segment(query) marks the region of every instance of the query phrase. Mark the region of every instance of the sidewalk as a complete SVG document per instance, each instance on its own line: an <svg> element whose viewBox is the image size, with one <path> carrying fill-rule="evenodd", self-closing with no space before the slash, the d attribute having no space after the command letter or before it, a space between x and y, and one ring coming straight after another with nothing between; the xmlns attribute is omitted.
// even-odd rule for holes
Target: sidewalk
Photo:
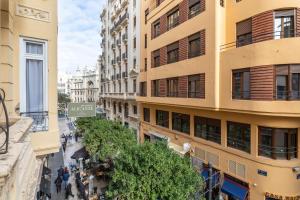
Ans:
<svg viewBox="0 0 300 200"><path fill-rule="evenodd" d="M64 153L61 148L59 152L55 154L54 155L53 157L49 156L49 167L52 171L51 182L51 189L52 199L57 200L64 200L65 198L65 190L63 186L62 185L62 189L61 193L56 194L56 187L54 183L54 182L57 177L57 170L58 170L60 166L67 167L69 168L70 163L75 161L71 159L71 157L75 151L79 150L82 146L80 140L76 143L74 138L70 142L69 140ZM68 125L68 121L65 119L59 119L59 126L60 136L63 134L68 135L70 132ZM74 198L70 197L69 196L69 200L80 200L76 197L78 192L76 186L75 179L75 175L71 174L69 181L72 185L72 191L74 195Z"/></svg>

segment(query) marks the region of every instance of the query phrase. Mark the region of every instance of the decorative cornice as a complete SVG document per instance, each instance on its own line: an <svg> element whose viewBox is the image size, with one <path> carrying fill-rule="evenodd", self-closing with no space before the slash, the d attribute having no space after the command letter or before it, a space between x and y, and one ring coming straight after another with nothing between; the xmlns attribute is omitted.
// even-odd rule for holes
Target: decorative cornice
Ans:
<svg viewBox="0 0 300 200"><path fill-rule="evenodd" d="M46 22L50 22L50 14L49 12L34 8L18 4L16 8L16 15L19 16L28 18L37 20Z"/></svg>

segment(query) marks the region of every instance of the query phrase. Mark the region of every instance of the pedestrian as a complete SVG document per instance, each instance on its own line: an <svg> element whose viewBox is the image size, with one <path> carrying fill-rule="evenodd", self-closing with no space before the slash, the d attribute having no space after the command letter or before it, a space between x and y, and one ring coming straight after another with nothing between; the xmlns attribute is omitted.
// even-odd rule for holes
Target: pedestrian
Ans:
<svg viewBox="0 0 300 200"><path fill-rule="evenodd" d="M63 181L65 186L65 190L66 189L68 182L68 181L70 177L70 175L67 167L66 166L63 174Z"/></svg>
<svg viewBox="0 0 300 200"><path fill-rule="evenodd" d="M64 153L66 150L66 142L63 142L62 146L63 148Z"/></svg>
<svg viewBox="0 0 300 200"><path fill-rule="evenodd" d="M60 193L61 192L62 180L61 176L58 176L55 181L56 189L57 193Z"/></svg>
<svg viewBox="0 0 300 200"><path fill-rule="evenodd" d="M77 130L75 133L75 141L78 142L78 135L79 137Z"/></svg>
<svg viewBox="0 0 300 200"><path fill-rule="evenodd" d="M74 196L72 192L72 187L71 183L68 183L67 187L66 188L65 199L68 199L69 196L72 196L74 199Z"/></svg>
<svg viewBox="0 0 300 200"><path fill-rule="evenodd" d="M58 173L58 177L59 175L62 179L64 171L64 170L62 166L60 166L60 167L57 171Z"/></svg>

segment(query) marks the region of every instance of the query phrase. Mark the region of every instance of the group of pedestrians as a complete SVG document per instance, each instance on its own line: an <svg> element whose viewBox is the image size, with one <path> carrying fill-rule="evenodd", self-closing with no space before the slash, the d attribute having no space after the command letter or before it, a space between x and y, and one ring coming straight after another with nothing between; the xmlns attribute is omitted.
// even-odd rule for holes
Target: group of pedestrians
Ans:
<svg viewBox="0 0 300 200"><path fill-rule="evenodd" d="M64 153L66 150L66 146L67 148L68 141L72 141L73 137L75 138L75 142L79 142L78 141L79 136L77 132L76 132L74 136L72 133L71 133L67 135L63 134L62 137L64 140L62 144L63 149Z"/></svg>
<svg viewBox="0 0 300 200"><path fill-rule="evenodd" d="M68 199L70 195L71 196L74 197L73 193L72 192L72 185L69 181L70 175L70 173L67 167L63 168L62 166L57 170L58 174L57 178L55 180L56 189L57 193L61 193L62 187L63 186L65 190L65 199Z"/></svg>

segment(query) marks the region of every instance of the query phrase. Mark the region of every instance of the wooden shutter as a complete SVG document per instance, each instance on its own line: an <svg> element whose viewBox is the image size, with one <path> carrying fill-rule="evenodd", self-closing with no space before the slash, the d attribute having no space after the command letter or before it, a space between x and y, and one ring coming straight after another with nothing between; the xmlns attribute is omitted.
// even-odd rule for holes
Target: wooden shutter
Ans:
<svg viewBox="0 0 300 200"><path fill-rule="evenodd" d="M205 34L205 30L201 30L200 33L200 55L205 55L206 48L205 50L206 47L206 43L205 45L206 41Z"/></svg>
<svg viewBox="0 0 300 200"><path fill-rule="evenodd" d="M263 13L262 13L252 17L252 34L253 38L252 41L253 43L258 42L274 39L274 20L273 11L268 11Z"/></svg>
<svg viewBox="0 0 300 200"><path fill-rule="evenodd" d="M167 80L165 79L161 79L157 82L159 82L159 96L161 97L165 97L167 93L166 88L167 90Z"/></svg>
<svg viewBox="0 0 300 200"><path fill-rule="evenodd" d="M203 74L200 74L200 98L205 98L205 73L201 73Z"/></svg>
<svg viewBox="0 0 300 200"><path fill-rule="evenodd" d="M188 39L187 37L182 39L179 42L179 61L184 60L188 58Z"/></svg>
<svg viewBox="0 0 300 200"><path fill-rule="evenodd" d="M252 18L245 20L236 24L236 35L238 36L246 34L252 32Z"/></svg>
<svg viewBox="0 0 300 200"><path fill-rule="evenodd" d="M250 93L251 99L256 100L272 100L274 96L274 66L259 66L257 67L251 67L250 70Z"/></svg>
<svg viewBox="0 0 300 200"><path fill-rule="evenodd" d="M188 76L182 76L180 77L179 78L179 84L178 88L179 92L179 97L180 97L186 98L187 97L188 89Z"/></svg>
<svg viewBox="0 0 300 200"><path fill-rule="evenodd" d="M162 47L160 50L160 65L164 65L167 64L167 47Z"/></svg>
<svg viewBox="0 0 300 200"><path fill-rule="evenodd" d="M189 6L188 7L189 3L188 1L190 0L183 0L179 5L179 23L181 23L185 22L188 18Z"/></svg>

